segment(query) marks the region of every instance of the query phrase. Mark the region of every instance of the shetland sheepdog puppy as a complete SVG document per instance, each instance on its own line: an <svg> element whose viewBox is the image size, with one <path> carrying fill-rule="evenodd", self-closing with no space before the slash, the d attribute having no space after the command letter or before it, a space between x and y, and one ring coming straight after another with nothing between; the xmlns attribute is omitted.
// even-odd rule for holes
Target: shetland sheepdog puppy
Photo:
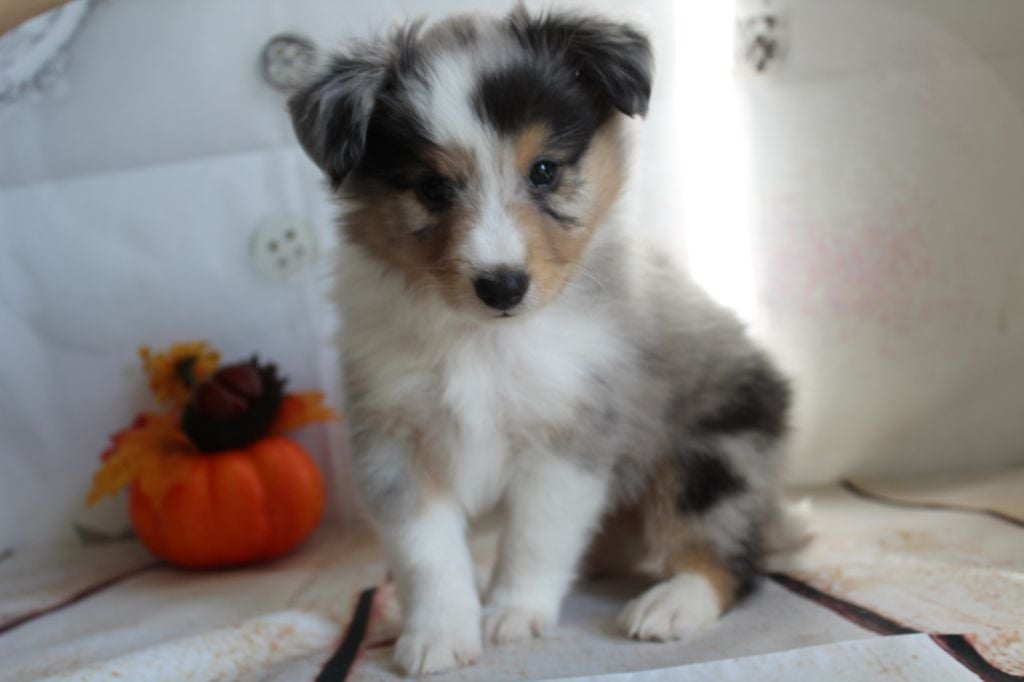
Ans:
<svg viewBox="0 0 1024 682"><path fill-rule="evenodd" d="M648 640L676 640L709 625L753 588L779 508L780 444L787 432L789 385L732 314L707 299L621 209L628 153L623 123L647 112L652 84L652 50L647 36L627 25L573 13L532 14L520 6L502 18L459 16L425 28L418 23L336 54L288 103L299 142L325 175L341 207L336 296L342 318L341 348L356 481L392 568L405 621L394 657L413 676L443 671L477 660L485 643L498 645L541 635L555 624L564 595L579 571L641 571L656 582L626 606L620 619L625 635ZM466 536L469 521L495 508L502 522L497 562L483 595L477 588Z"/></svg>

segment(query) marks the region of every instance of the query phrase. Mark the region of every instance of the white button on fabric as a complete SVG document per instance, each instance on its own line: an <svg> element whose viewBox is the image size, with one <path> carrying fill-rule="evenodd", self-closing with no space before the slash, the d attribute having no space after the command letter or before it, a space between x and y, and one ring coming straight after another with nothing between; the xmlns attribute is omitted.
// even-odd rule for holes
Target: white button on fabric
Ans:
<svg viewBox="0 0 1024 682"><path fill-rule="evenodd" d="M287 218L270 221L254 233L251 243L251 256L256 269L264 275L272 279L281 280L285 279L316 261L318 247L315 232L307 223L297 219Z"/></svg>
<svg viewBox="0 0 1024 682"><path fill-rule="evenodd" d="M263 77L272 86L284 92L288 92L297 88L309 79L315 66L317 51L313 42L306 38L292 34L281 34L270 39L262 51L261 60Z"/></svg>

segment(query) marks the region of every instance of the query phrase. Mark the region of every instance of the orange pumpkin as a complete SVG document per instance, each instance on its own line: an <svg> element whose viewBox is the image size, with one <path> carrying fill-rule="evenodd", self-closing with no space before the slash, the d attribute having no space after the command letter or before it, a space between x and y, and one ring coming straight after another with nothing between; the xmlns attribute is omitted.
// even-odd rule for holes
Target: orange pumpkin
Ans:
<svg viewBox="0 0 1024 682"><path fill-rule="evenodd" d="M166 413L141 413L130 426L114 434L86 499L88 506L130 485L130 513L138 538L158 557L182 566L200 568L231 566L283 555L302 541L316 526L324 509L324 485L317 466L301 447L281 434L311 423L338 419L319 392L284 393L284 381L273 364L261 364L256 358L217 369L219 355L205 342L188 342L155 354L145 347L139 351L156 397L175 406Z"/></svg>
<svg viewBox="0 0 1024 682"><path fill-rule="evenodd" d="M188 472L164 494L157 505L135 481L131 487L130 512L138 537L158 557L182 566L201 568L235 565L280 556L299 544L316 526L324 509L324 485L316 465L301 446L282 436L270 436L256 441L244 448L188 457Z"/></svg>

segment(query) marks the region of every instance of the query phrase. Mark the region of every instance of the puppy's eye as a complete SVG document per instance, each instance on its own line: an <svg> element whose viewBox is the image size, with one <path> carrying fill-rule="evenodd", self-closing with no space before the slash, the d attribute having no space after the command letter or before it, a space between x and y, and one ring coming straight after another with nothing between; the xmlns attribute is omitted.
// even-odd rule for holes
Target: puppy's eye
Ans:
<svg viewBox="0 0 1024 682"><path fill-rule="evenodd" d="M417 186L417 191L420 197L429 205L439 207L449 204L454 199L455 193L455 188L448 180L438 175L430 175L421 180Z"/></svg>
<svg viewBox="0 0 1024 682"><path fill-rule="evenodd" d="M557 163L546 159L542 159L534 163L529 172L529 181L534 187L543 188L547 188L554 184L558 177L559 171L559 167Z"/></svg>

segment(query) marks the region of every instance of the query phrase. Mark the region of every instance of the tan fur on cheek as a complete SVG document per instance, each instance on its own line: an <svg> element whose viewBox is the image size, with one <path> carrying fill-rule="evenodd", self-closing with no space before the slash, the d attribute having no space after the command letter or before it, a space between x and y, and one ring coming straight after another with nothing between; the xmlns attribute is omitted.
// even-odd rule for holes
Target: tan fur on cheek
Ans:
<svg viewBox="0 0 1024 682"><path fill-rule="evenodd" d="M408 224L417 217L418 210L412 203L414 199L378 188L368 188L361 191L353 208L346 214L344 224L348 239L364 247L381 261L402 269L413 268L424 260L424 252L411 233L415 228Z"/></svg>
<svg viewBox="0 0 1024 682"><path fill-rule="evenodd" d="M515 220L524 236L527 249L527 267L531 280L531 288L539 298L541 304L546 303L555 298L566 284L574 269L574 257L582 253L582 243L576 248L572 248L574 240L558 235L559 225L539 211L535 206L518 206L513 212ZM577 242L583 242L582 235L578 235Z"/></svg>
<svg viewBox="0 0 1024 682"><path fill-rule="evenodd" d="M463 278L459 270L458 257L460 245L471 227L474 214L457 206L450 208L441 215L431 214L420 204L411 191L399 193L383 188L373 188L360 191L355 204L345 217L345 229L349 240L364 247L381 262L401 271L405 276L411 288L418 290L427 289L435 291L455 306L460 302ZM415 231L428 228L417 236Z"/></svg>
<svg viewBox="0 0 1024 682"><path fill-rule="evenodd" d="M588 222L599 223L605 219L610 208L620 196L624 183L624 168L625 160L622 146L620 124L615 120L598 131L585 158L585 172L589 186L585 191L594 198Z"/></svg>
<svg viewBox="0 0 1024 682"><path fill-rule="evenodd" d="M608 211L621 192L623 180L621 151L617 126L611 123L596 134L578 172L582 174L581 185L575 193L580 197L563 199L556 193L548 200L558 205L559 210L582 218L579 225L569 226L562 224L531 203L523 203L514 210L514 216L524 236L527 246L527 258L532 284L541 304L551 301L559 294L575 273L595 232L607 216ZM529 164L536 155L547 131L539 125L526 130L516 143L517 164Z"/></svg>

